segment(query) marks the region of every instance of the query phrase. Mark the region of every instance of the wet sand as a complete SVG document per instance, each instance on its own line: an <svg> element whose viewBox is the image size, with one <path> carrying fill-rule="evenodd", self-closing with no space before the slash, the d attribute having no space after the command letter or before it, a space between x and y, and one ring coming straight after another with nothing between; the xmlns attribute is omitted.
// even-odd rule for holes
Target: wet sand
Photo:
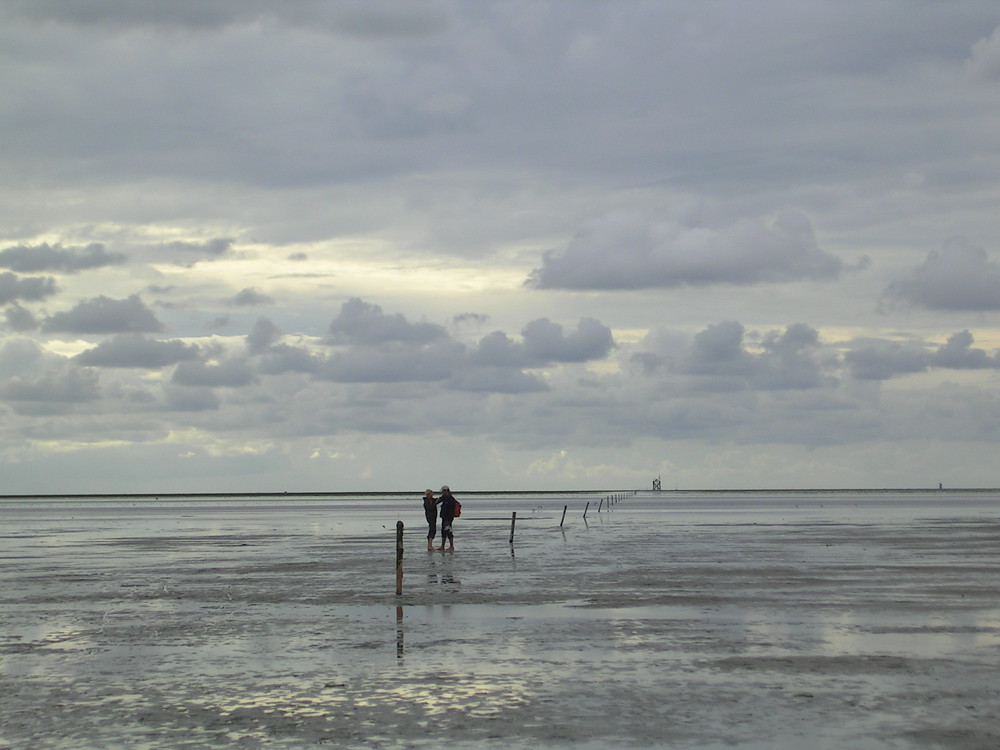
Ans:
<svg viewBox="0 0 1000 750"><path fill-rule="evenodd" d="M996 749L1000 742L1000 497L992 493L861 494L667 493L630 496L597 514L599 496L462 498L466 511L456 523L456 553L426 552L419 498L201 500L151 499L0 501L0 748L264 748L337 747L421 748L444 743L460 748L655 747L897 750L901 748ZM405 522L403 594L395 595L395 524ZM517 511L514 546L508 544L511 511Z"/></svg>

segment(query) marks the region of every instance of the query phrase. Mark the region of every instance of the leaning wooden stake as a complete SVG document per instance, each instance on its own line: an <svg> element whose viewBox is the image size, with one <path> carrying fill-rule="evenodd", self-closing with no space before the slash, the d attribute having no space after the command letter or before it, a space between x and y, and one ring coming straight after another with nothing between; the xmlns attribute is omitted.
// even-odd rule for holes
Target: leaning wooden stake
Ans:
<svg viewBox="0 0 1000 750"><path fill-rule="evenodd" d="M568 507L568 505L564 505L564 511L563 509L562 517L560 523L560 527L564 526L563 525Z"/></svg>
<svg viewBox="0 0 1000 750"><path fill-rule="evenodd" d="M396 595L402 595L403 568L403 533L404 525L402 521L397 521L396 528Z"/></svg>
<svg viewBox="0 0 1000 750"><path fill-rule="evenodd" d="M512 516L511 523L509 543L512 545L514 540L514 535L516 519L516 512L512 512Z"/></svg>
<svg viewBox="0 0 1000 750"><path fill-rule="evenodd" d="M590 502L588 501L587 501L583 515L583 518L586 518L587 512L588 511Z"/></svg>
<svg viewBox="0 0 1000 750"><path fill-rule="evenodd" d="M600 500L597 512L599 513L601 512L601 508L604 502L604 498L602 497Z"/></svg>

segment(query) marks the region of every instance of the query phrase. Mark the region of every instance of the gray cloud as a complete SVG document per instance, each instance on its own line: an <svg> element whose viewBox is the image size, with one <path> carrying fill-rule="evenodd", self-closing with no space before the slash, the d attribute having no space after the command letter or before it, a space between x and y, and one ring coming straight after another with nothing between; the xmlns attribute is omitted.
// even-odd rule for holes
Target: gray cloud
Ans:
<svg viewBox="0 0 1000 750"><path fill-rule="evenodd" d="M1000 81L1000 26L992 32L991 36L981 39L973 45L970 57L967 63L967 70L974 79L986 82L995 82Z"/></svg>
<svg viewBox="0 0 1000 750"><path fill-rule="evenodd" d="M246 338L247 348L252 353L257 353L265 351L270 347L278 342L282 338L283 334L276 324L271 320L267 318L258 318Z"/></svg>
<svg viewBox="0 0 1000 750"><path fill-rule="evenodd" d="M138 333L160 332L164 328L155 315L136 294L125 299L117 300L102 296L80 302L70 310L53 314L42 323L42 330L46 332L64 332L82 334Z"/></svg>
<svg viewBox="0 0 1000 750"><path fill-rule="evenodd" d="M789 325L783 332L770 332L763 336L757 353L745 347L746 329L737 321L727 321L712 325L695 335L690 351L676 360L671 369L680 374L697 376L704 380L696 387L727 390L789 390L819 388L825 381L824 370L836 368L835 360L821 357L818 332L809 326L802 324ZM654 359L642 358L638 361L647 372L655 371L659 363L654 354Z"/></svg>
<svg viewBox="0 0 1000 750"><path fill-rule="evenodd" d="M13 336L0 339L0 381L16 376L33 375L45 368L47 362L64 361L46 353L36 341L23 337Z"/></svg>
<svg viewBox="0 0 1000 750"><path fill-rule="evenodd" d="M228 303L237 306L264 306L274 304L274 299L254 288L244 288L231 299Z"/></svg>
<svg viewBox="0 0 1000 750"><path fill-rule="evenodd" d="M376 345L388 342L398 342L414 344L425 344L446 339L448 335L444 327L436 324L426 323L411 323L401 314L386 315L380 306L366 302L358 298L353 298L342 304L339 315L330 325L328 331L328 341L333 344Z"/></svg>
<svg viewBox="0 0 1000 750"><path fill-rule="evenodd" d="M35 330L39 327L39 322L32 312L28 310L16 302L14 302L6 306L4 312L7 329L16 332L25 332Z"/></svg>
<svg viewBox="0 0 1000 750"><path fill-rule="evenodd" d="M241 359L232 359L214 363L208 363L201 361L183 361L179 363L174 371L171 382L178 385L198 387L226 387L239 388L249 385L255 381L254 375L247 362Z"/></svg>
<svg viewBox="0 0 1000 750"><path fill-rule="evenodd" d="M0 304L6 304L15 300L37 301L53 295L58 291L54 280L50 277L34 277L22 278L10 272L2 272L0 276Z"/></svg>
<svg viewBox="0 0 1000 750"><path fill-rule="evenodd" d="M165 407L168 411L185 412L193 412L216 411L221 407L221 401L212 389L208 387L181 387L166 383L163 388L165 400Z"/></svg>
<svg viewBox="0 0 1000 750"><path fill-rule="evenodd" d="M757 386L766 389L806 389L819 387L824 382L824 369L836 367L835 357L822 357L818 330L804 324L789 325L782 333L770 332L762 343L763 352L760 357L760 365L756 377Z"/></svg>
<svg viewBox="0 0 1000 750"><path fill-rule="evenodd" d="M36 402L44 404L67 404L93 401L99 398L100 392L97 375L92 370L77 368L66 368L59 370L51 370L35 377L16 376L0 383L0 399L12 402Z"/></svg>
<svg viewBox="0 0 1000 750"><path fill-rule="evenodd" d="M1000 368L1000 353L995 353L991 356L984 349L972 348L974 337L967 329L956 333L949 337L946 343L937 350L930 359L932 365L939 367L953 369L993 369Z"/></svg>
<svg viewBox="0 0 1000 750"><path fill-rule="evenodd" d="M556 362L570 363L597 360L606 357L615 346L611 329L592 318L584 318L579 321L576 329L567 335L562 326L544 317L530 322L523 329L521 342L514 341L501 331L494 332L482 338L469 357L475 363L496 368L510 368L537 367Z"/></svg>
<svg viewBox="0 0 1000 750"><path fill-rule="evenodd" d="M415 382L443 381L449 377L463 356L464 347L453 342L441 341L421 346L391 344L386 346L355 347L347 351L334 354L323 364L318 372L319 377L340 382L368 383Z"/></svg>
<svg viewBox="0 0 1000 750"><path fill-rule="evenodd" d="M162 341L150 339L143 335L134 333L117 335L80 354L73 358L78 364L102 367L137 368L156 370L184 361L196 359L199 355L198 347L178 340Z"/></svg>
<svg viewBox="0 0 1000 750"><path fill-rule="evenodd" d="M529 322L522 331L524 349L529 361L538 363L557 362L581 362L605 358L614 346L614 342L611 329L592 318L585 318L580 320L575 331L565 335L562 326L545 318Z"/></svg>
<svg viewBox="0 0 1000 750"><path fill-rule="evenodd" d="M308 29L323 28L361 37L423 37L446 29L447 18L444 12L449 5L438 0L429 0L417 6L400 8L394 3L388 4L371 1L346 0L333 4L309 0L275 4L266 0L219 0L207 5L197 0L176 0L165 6L145 3L122 3L117 0L92 0L84 4L64 3L54 0L35 0L30 3L8 3L0 7L0 17L86 26L106 27L111 29L157 27L199 30L217 29L260 22L277 22Z"/></svg>
<svg viewBox="0 0 1000 750"><path fill-rule="evenodd" d="M277 344L268 347L265 354L259 358L257 367L259 372L266 375L277 375L288 372L294 372L316 374L322 371L326 359L313 354L304 348L291 346L286 344Z"/></svg>
<svg viewBox="0 0 1000 750"><path fill-rule="evenodd" d="M521 369L559 363L580 363L606 357L615 345L610 328L591 318L581 319L574 330L566 333L562 326L544 318L532 321L523 328L521 341L515 342L501 331L485 336L471 352L461 343L452 339L443 326L430 323L411 323L401 314L386 315L379 306L354 298L345 303L330 327L327 342L339 348L326 356L318 356L301 347L278 344L283 334L269 319L259 319L247 339L248 351L259 356L256 364L261 374L275 375L287 372L307 373L321 379L347 383L375 383L442 382L455 390L507 393L525 393L548 389L539 377L524 373Z"/></svg>
<svg viewBox="0 0 1000 750"><path fill-rule="evenodd" d="M469 325L476 326L485 325L489 320L490 316L485 314L475 313L463 313L454 315L452 319L453 323L457 326Z"/></svg>
<svg viewBox="0 0 1000 750"><path fill-rule="evenodd" d="M886 288L884 295L887 300L937 310L964 311L977 311L1000 310L1000 264L989 260L985 250L963 239L955 239L945 245L941 252L932 251L921 265L917 266L908 276L892 283Z"/></svg>
<svg viewBox="0 0 1000 750"><path fill-rule="evenodd" d="M539 289L560 289L601 290L663 288L725 284L743 285L767 282L786 282L803 279L836 279L845 267L842 261L818 248L809 220L803 214L787 212L781 215L768 227L753 223L746 223L724 230L683 227L667 223L651 223L635 216L612 214L594 222L560 253L546 253L541 267L532 272L528 284Z"/></svg>
<svg viewBox="0 0 1000 750"><path fill-rule="evenodd" d="M727 321L712 325L695 335L691 352L687 360L680 368L681 372L698 375L713 375L746 377L751 374L753 367L753 358L743 347L745 327L737 321Z"/></svg>
<svg viewBox="0 0 1000 750"><path fill-rule="evenodd" d="M835 353L824 349L816 329L802 323L796 323L778 331L748 333L743 324L736 321L726 321L709 326L695 335L689 347L673 336L661 331L652 331L642 343L642 350L630 354L628 360L639 375L661 379L668 374L683 376L676 387L698 391L791 391L835 387L839 361Z"/></svg>
<svg viewBox="0 0 1000 750"><path fill-rule="evenodd" d="M449 388L460 391L488 393L521 394L548 391L549 387L540 377L507 367L485 367L467 367L453 374L448 384Z"/></svg>
<svg viewBox="0 0 1000 750"><path fill-rule="evenodd" d="M500 331L484 338L471 353L460 343L446 339L427 343L391 341L376 344L357 344L322 358L302 348L279 344L258 349L257 369L261 374L276 375L287 372L307 373L320 379L346 383L395 383L440 382L444 387L460 391L518 394L548 390L547 384L537 376L525 373L522 368L562 362L581 362L592 357L600 358L607 354L610 331L595 321L583 322L581 328L565 337L560 327L543 320L546 327L554 326L555 336L547 329L544 335L529 325L531 348L513 341ZM505 354L497 349L509 347Z"/></svg>
<svg viewBox="0 0 1000 750"><path fill-rule="evenodd" d="M157 249L157 254L164 259L170 259L174 262L183 265L190 265L204 259L213 260L218 259L227 254L234 244L233 238L214 238L203 242L177 241L166 243Z"/></svg>
<svg viewBox="0 0 1000 750"><path fill-rule="evenodd" d="M127 260L126 256L120 253L109 253L101 243L92 243L84 247L64 247L44 243L36 246L17 245L0 251L0 267L5 267L20 273L33 273L41 271L72 273L109 266L124 264Z"/></svg>
<svg viewBox="0 0 1000 750"><path fill-rule="evenodd" d="M54 22L87 26L104 26L116 28L131 26L181 26L198 28L221 26L241 21L246 22L259 15L262 9L261 3L252 0L239 4L220 2L209 6L188 0L180 0L163 9L146 3L122 3L111 0L97 0L82 5L61 3L56 0L39 0L31 3L4 3L0 11L8 20L22 19L38 22Z"/></svg>
<svg viewBox="0 0 1000 750"><path fill-rule="evenodd" d="M205 322L202 329L209 331L226 328L234 324L234 320L228 315L221 315L213 318Z"/></svg>
<svg viewBox="0 0 1000 750"><path fill-rule="evenodd" d="M925 347L916 343L879 340L860 340L852 343L852 348L844 356L844 360L848 367L852 376L860 380L887 380L898 374L910 374L927 371L929 364L929 356Z"/></svg>
<svg viewBox="0 0 1000 750"><path fill-rule="evenodd" d="M924 372L931 368L962 370L991 369L1000 369L1000 352L989 353L982 349L972 347L975 338L967 329L950 335L945 344L935 349L923 342L912 340L903 342L881 339L859 339L851 342L849 351L844 354L844 361L853 377L862 380L886 380L895 376Z"/></svg>
<svg viewBox="0 0 1000 750"><path fill-rule="evenodd" d="M471 352L470 357L474 363L485 366L507 368L517 368L525 366L527 362L522 346L513 340L505 333L501 331L495 331L480 339L476 348Z"/></svg>

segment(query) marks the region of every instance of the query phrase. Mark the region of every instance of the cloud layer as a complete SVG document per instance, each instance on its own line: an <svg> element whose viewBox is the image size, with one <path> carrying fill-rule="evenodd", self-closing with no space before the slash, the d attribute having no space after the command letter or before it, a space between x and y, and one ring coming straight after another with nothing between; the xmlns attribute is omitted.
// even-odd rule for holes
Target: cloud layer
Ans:
<svg viewBox="0 0 1000 750"><path fill-rule="evenodd" d="M0 228L0 459L10 491L387 489L431 486L522 487L644 486L656 474L700 486L999 484L992 468L1000 421L999 151L1000 7L988 2L765 3L395 2L66 2L0 0L0 132L4 144Z"/></svg>
<svg viewBox="0 0 1000 750"><path fill-rule="evenodd" d="M843 261L818 249L809 219L800 213L784 213L769 226L752 223L721 230L680 227L664 223L651 223L637 218L615 214L594 222L582 233L576 236L560 254L545 253L541 267L533 271L529 283L538 288L601 290L619 290L726 284L746 285L767 282L785 282L803 279L836 279L843 269Z"/></svg>

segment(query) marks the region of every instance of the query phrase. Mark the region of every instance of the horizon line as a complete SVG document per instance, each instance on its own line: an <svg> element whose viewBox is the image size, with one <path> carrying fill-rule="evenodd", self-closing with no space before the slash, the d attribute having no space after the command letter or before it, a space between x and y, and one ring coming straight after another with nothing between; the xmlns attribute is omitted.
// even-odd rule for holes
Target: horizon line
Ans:
<svg viewBox="0 0 1000 750"><path fill-rule="evenodd" d="M740 488L736 489L690 488L660 489L642 488L551 490L459 490L456 494L476 496L489 495L599 495L625 493L658 495L685 494L759 493L780 494L803 493L892 493L934 493L943 492L976 493L1000 492L1000 488L988 487L946 488L940 487L898 487L816 488ZM390 490L382 491L367 490L363 491L266 491L244 492L190 492L32 493L0 494L0 500L75 498L85 499L158 498L287 497L397 497L423 494L423 490Z"/></svg>

